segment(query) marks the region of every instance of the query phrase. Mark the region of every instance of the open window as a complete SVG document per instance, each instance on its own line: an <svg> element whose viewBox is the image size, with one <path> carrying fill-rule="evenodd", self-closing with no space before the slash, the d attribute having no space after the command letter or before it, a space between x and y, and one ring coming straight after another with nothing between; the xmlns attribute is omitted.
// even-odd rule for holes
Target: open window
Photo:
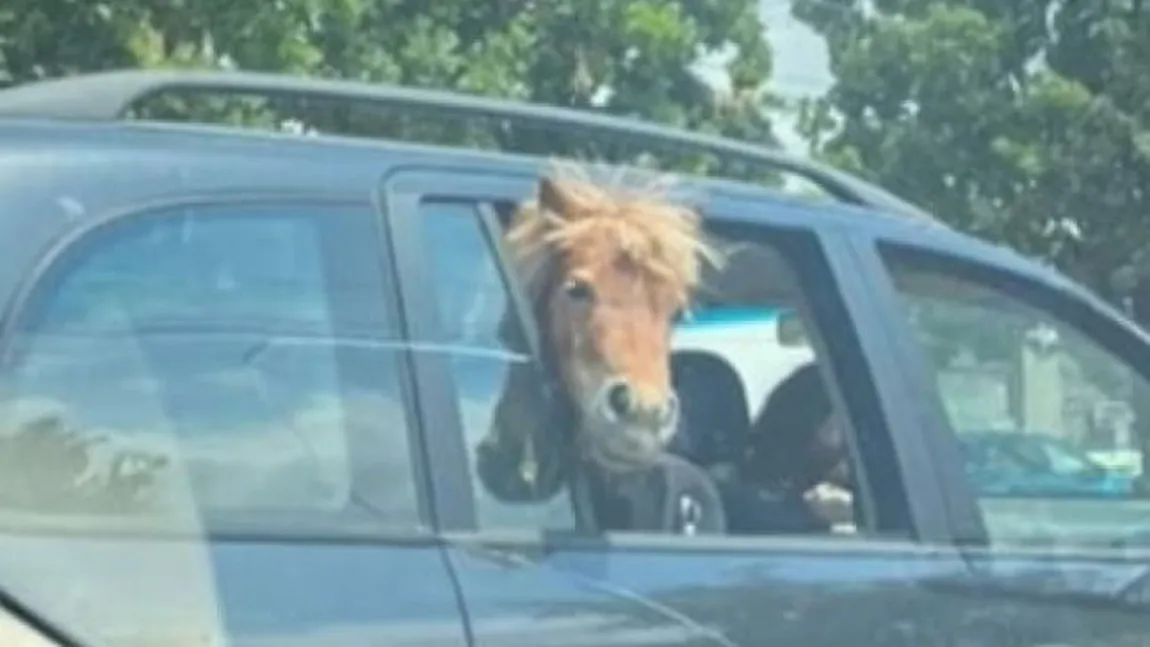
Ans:
<svg viewBox="0 0 1150 647"><path fill-rule="evenodd" d="M730 534L747 535L856 533L874 528L865 517L867 496L858 496L858 463L855 451L856 418L843 394L831 356L851 340L841 336L829 347L821 324L840 303L817 241L810 232L730 228L711 223L707 233L724 258L721 265L709 266L687 317L677 324L673 344L676 382L687 413L677 446L684 454L707 469L723 492Z"/></svg>
<svg viewBox="0 0 1150 647"><path fill-rule="evenodd" d="M729 226L718 219L704 221L709 239L721 251L722 264L705 268L702 284L673 328L672 378L681 402L681 425L669 448L671 452L702 470L720 491L726 519L725 534L747 536L870 534L880 532L862 463L886 465L894 459L859 342L816 233L808 230ZM516 407L550 407L546 387L549 367L525 339L538 322L512 321L518 335L506 336L508 311L529 318L526 309L513 307L524 278L513 275L500 242L516 206L513 201L424 195L417 201L420 254L426 266L439 322L433 339L417 340L417 347L430 342L446 354L458 406L478 527L482 532L578 530L588 504L565 480L530 494L522 490L493 491L480 469L484 440L507 397L500 392L509 374L528 366L533 377L521 383ZM510 470L524 467L521 455L507 465ZM898 496L885 498L886 505L898 505ZM886 527L881 532L908 530Z"/></svg>

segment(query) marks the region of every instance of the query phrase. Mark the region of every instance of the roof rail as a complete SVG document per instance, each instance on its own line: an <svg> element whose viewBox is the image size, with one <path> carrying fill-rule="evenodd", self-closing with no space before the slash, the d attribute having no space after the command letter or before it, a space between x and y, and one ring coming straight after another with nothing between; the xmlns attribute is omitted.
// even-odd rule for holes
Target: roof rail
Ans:
<svg viewBox="0 0 1150 647"><path fill-rule="evenodd" d="M0 116L99 121L112 121L125 118L131 107L155 95L172 91L228 92L264 95L268 98L289 97L340 100L350 103L367 103L411 109L453 113L463 116L502 119L527 124L609 135L612 141L650 142L706 152L802 177L841 201L927 221L937 222L931 215L882 188L827 166L759 146L748 145L726 138L701 134L632 119L585 111L442 91L363 82L312 78L262 72L158 69L131 69L91 73L29 82L0 90Z"/></svg>

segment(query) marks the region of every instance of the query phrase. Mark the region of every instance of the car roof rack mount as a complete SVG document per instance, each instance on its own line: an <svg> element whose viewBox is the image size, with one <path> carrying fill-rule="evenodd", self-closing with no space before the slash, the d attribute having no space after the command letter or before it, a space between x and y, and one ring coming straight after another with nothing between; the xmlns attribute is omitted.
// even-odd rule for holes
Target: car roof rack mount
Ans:
<svg viewBox="0 0 1150 647"><path fill-rule="evenodd" d="M29 82L0 90L0 117L23 117L105 122L125 119L132 107L153 96L172 91L227 92L279 97L309 98L371 104L421 111L433 110L468 117L483 117L608 136L611 141L645 142L697 150L799 176L841 201L919 220L938 223L931 215L880 187L830 167L767 148L637 120L586 111L443 91L355 81L313 78L261 72L159 69L129 69L98 72Z"/></svg>

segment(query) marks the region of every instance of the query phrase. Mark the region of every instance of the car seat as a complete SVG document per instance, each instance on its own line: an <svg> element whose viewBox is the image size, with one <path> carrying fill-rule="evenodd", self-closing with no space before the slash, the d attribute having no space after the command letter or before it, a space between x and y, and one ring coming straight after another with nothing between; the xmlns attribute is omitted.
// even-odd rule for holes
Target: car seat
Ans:
<svg viewBox="0 0 1150 647"><path fill-rule="evenodd" d="M680 428L670 447L670 451L704 468L727 464L732 466L740 460L749 438L750 423L746 393L741 379L723 359L709 353L694 351L681 351L673 354L671 362L673 385L680 399Z"/></svg>
<svg viewBox="0 0 1150 647"><path fill-rule="evenodd" d="M757 480L790 483L797 489L805 491L820 481L831 466L826 457L829 448L818 444L815 433L822 421L832 414L833 407L816 362L809 362L798 367L778 384L768 396L762 409L752 424L749 434L749 452L745 467Z"/></svg>
<svg viewBox="0 0 1150 647"><path fill-rule="evenodd" d="M794 424L797 411L805 411L804 403L795 402L793 398L816 396L810 376L818 377L811 364L789 376L771 396L753 427L748 412L746 393L741 380L734 370L720 358L706 353L692 351L676 353L672 360L673 382L680 398L682 419L679 433L670 451L704 469L715 487L723 508L726 533L752 535L829 531L829 526L815 515L802 497L803 492L761 482L746 470L747 460L753 449L770 451L753 432L782 421ZM773 456L777 459L803 461L803 456ZM780 448L782 452L795 453L791 448Z"/></svg>

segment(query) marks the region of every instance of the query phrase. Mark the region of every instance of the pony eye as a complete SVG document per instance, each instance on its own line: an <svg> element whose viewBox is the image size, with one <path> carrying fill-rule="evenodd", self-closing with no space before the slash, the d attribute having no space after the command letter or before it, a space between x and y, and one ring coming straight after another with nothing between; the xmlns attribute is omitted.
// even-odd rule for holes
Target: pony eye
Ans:
<svg viewBox="0 0 1150 647"><path fill-rule="evenodd" d="M572 280L565 287L565 291L568 297L574 300L581 301L589 300L592 296L592 291L590 285L584 281Z"/></svg>

